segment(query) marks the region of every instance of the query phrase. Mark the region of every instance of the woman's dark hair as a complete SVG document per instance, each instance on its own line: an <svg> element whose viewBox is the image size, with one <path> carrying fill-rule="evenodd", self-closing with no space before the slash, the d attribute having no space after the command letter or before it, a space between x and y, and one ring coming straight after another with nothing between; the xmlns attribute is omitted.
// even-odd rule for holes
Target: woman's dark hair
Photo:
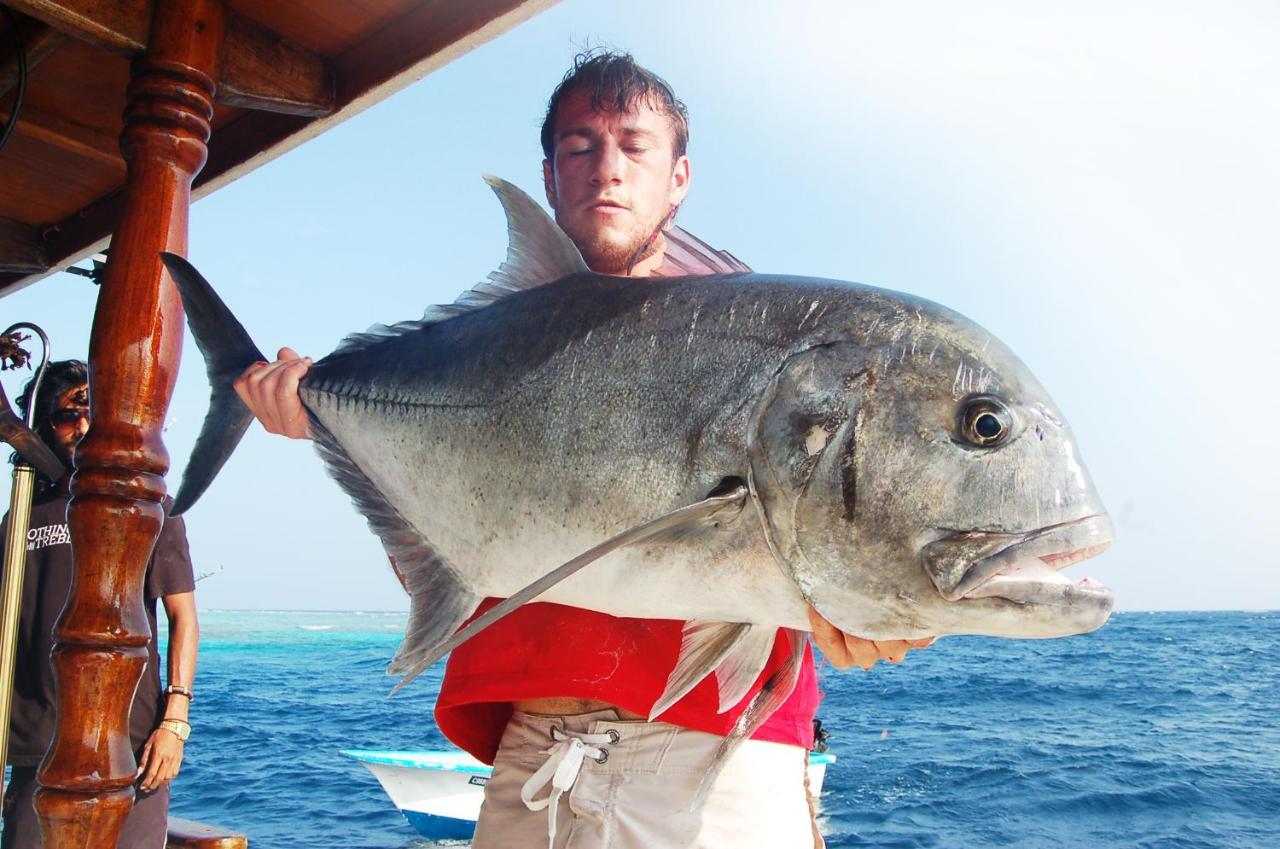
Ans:
<svg viewBox="0 0 1280 849"><path fill-rule="evenodd" d="M670 120L673 127L673 155L677 158L686 154L689 134L687 109L664 80L636 63L631 54L595 48L577 54L572 67L551 95L541 131L541 144L547 160L554 161L554 137L559 107L566 97L580 90L590 91L592 108L597 112L620 113L631 111L639 104L646 104Z"/></svg>
<svg viewBox="0 0 1280 849"><path fill-rule="evenodd" d="M69 390L88 383L87 365L81 360L65 360L48 363L40 388L32 421L33 430L49 447L56 444L50 420L57 400ZM24 421L30 407L35 381L33 377L16 400L16 405ZM40 491L53 483L38 476ZM16 462L16 454L11 456L10 461Z"/></svg>

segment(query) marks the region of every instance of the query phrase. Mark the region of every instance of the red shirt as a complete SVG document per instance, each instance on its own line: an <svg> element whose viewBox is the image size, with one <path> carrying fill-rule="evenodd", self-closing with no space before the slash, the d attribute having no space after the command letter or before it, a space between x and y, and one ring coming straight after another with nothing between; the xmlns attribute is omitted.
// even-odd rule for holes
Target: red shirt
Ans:
<svg viewBox="0 0 1280 849"><path fill-rule="evenodd" d="M636 713L647 714L664 689L680 650L683 621L622 618L550 603L528 603L467 641L450 655L434 713L438 725L447 738L485 763L492 763L515 700L562 697L600 700ZM739 704L722 714L718 712L718 690L714 676L709 676L657 719L675 725L720 735L726 734L771 673L786 659L786 643L779 639L761 677ZM812 721L820 698L811 650L807 645L796 686L788 699L751 737L810 748L813 741ZM488 598L477 611L477 616L497 602Z"/></svg>

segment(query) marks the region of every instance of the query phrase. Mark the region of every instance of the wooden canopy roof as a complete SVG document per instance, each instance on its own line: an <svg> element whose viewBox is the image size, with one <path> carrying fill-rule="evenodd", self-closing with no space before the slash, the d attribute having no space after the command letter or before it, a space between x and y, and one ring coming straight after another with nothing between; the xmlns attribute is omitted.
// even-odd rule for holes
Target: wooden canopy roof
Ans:
<svg viewBox="0 0 1280 849"><path fill-rule="evenodd" d="M223 0L226 33L217 63L215 101L207 162L194 183L194 197L201 197L372 104L553 4L555 0ZM0 297L104 247L121 214L126 168L119 148L132 60L145 52L155 4L166 0L0 0L14 12L27 66L25 98L9 143L0 153ZM0 122L8 122L18 79L18 46L6 19L0 14Z"/></svg>
<svg viewBox="0 0 1280 849"><path fill-rule="evenodd" d="M34 803L47 849L107 849L115 844L133 800L137 768L129 733L130 704L146 663L150 629L142 600L146 563L164 519L168 457L162 429L179 364L183 327L181 302L161 263L162 252L186 255L189 202L280 154L539 11L552 0L2 0L15 13L15 25L0 24L0 117L15 129L0 154L0 296L111 243L110 256L102 271L89 348L90 428L75 450L68 513L75 581L55 631L51 658L57 695L56 730L39 774ZM18 59L26 65L25 92L16 122L7 114L19 84ZM20 566L5 571L4 598L21 599ZM10 636L0 658L12 657L15 630L4 628ZM0 681L0 715L7 715L7 689Z"/></svg>

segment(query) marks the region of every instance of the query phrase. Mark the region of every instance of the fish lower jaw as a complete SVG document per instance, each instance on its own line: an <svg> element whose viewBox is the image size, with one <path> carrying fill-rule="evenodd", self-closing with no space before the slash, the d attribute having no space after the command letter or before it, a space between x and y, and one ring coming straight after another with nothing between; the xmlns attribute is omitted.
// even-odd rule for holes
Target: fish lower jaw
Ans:
<svg viewBox="0 0 1280 849"><path fill-rule="evenodd" d="M1056 553L1025 556L1014 561L962 595L956 601L985 598L996 598L1022 604L1034 603L1064 605L1090 601L1097 602L1109 601L1113 595L1111 589L1089 577L1073 580L1062 574L1061 570L1100 554L1111 546L1109 542Z"/></svg>

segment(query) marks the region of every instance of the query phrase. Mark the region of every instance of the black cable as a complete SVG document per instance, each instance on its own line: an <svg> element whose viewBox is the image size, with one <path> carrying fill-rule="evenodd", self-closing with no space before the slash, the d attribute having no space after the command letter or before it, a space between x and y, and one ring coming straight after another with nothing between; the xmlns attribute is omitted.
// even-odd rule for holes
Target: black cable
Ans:
<svg viewBox="0 0 1280 849"><path fill-rule="evenodd" d="M12 30L15 41L18 67L18 74L13 106L8 123L0 131L0 151L4 148L8 141L17 122L25 97L27 70L26 52L18 27L17 19L7 6L0 5L0 9L4 14Z"/></svg>

